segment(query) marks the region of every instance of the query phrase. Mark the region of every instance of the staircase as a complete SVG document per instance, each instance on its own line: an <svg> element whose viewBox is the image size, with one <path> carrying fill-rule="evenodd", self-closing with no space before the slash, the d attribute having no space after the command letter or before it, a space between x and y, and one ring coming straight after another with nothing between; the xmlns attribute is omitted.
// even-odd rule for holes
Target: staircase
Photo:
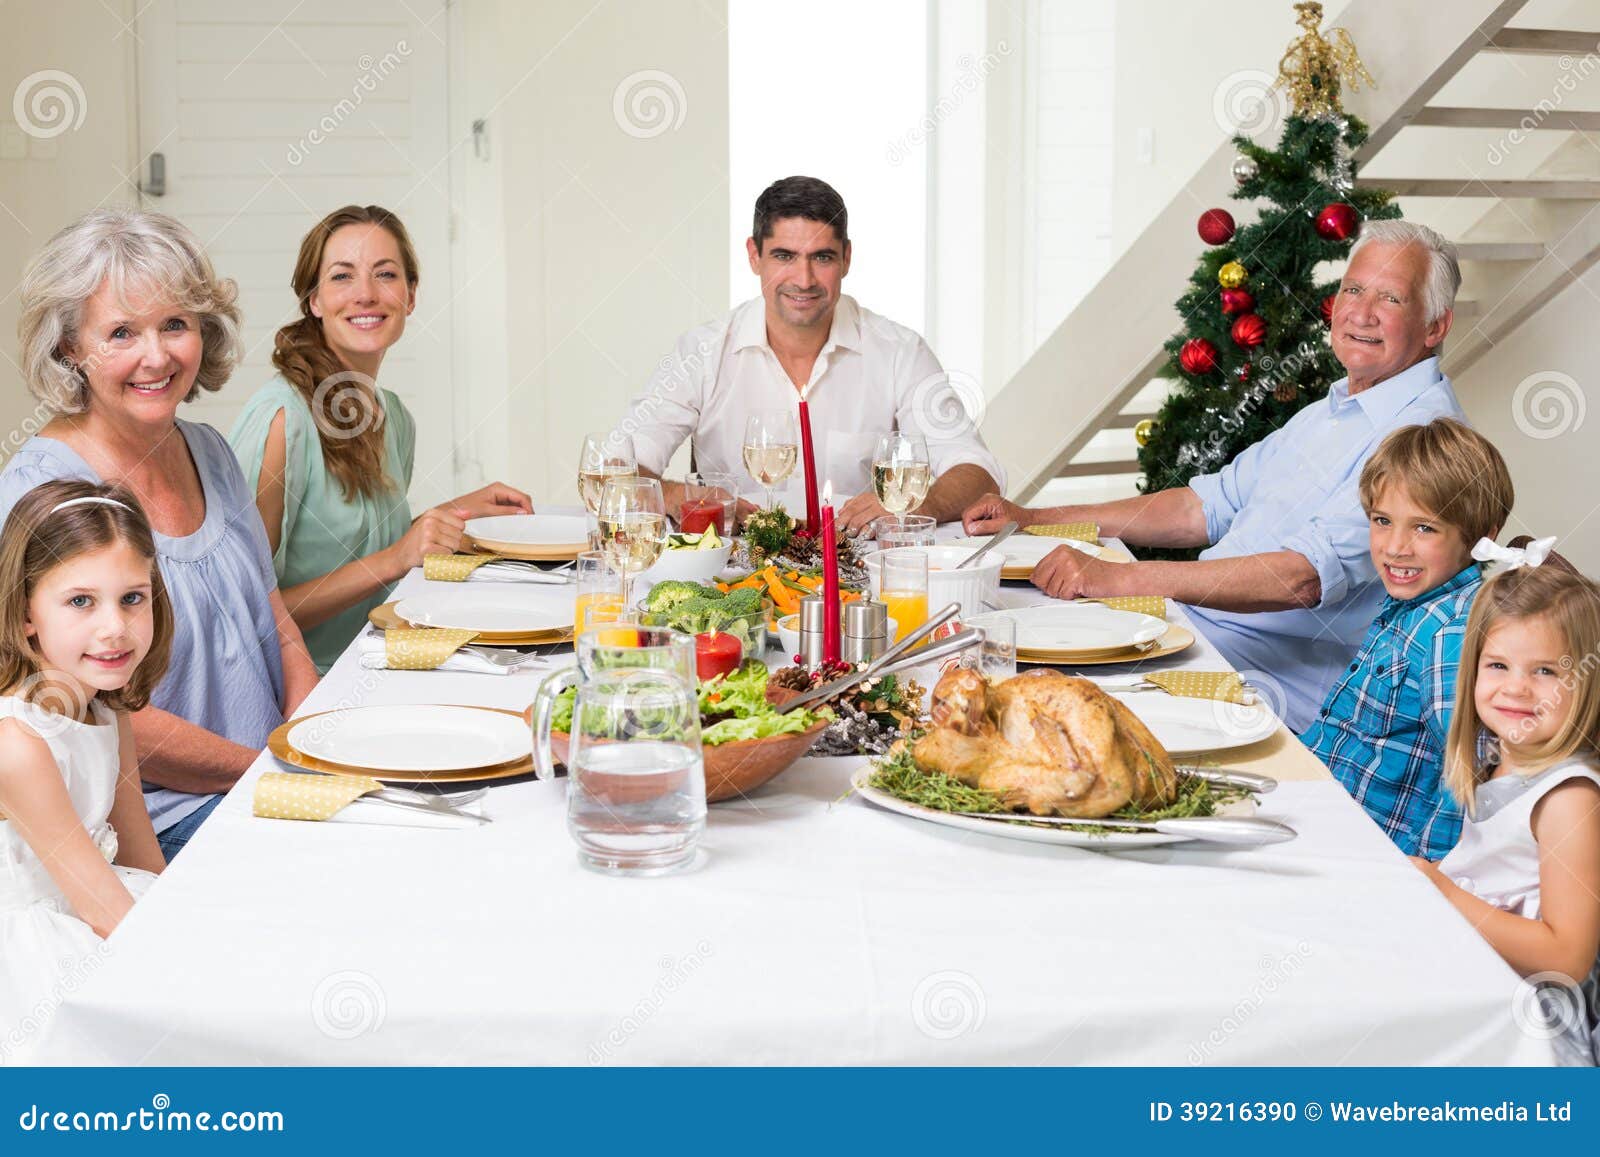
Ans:
<svg viewBox="0 0 1600 1157"><path fill-rule="evenodd" d="M1549 79L1553 68L1586 78L1585 93L1600 92L1600 32L1507 27L1526 0L1453 0L1448 4L1397 5L1393 0L1354 0L1335 20L1350 31L1379 87L1345 94L1346 107L1368 125L1371 137L1358 155L1359 186L1388 188L1400 195L1404 217L1431 225L1460 244L1463 279L1444 359L1446 373L1459 374L1600 259L1600 148L1579 134L1600 131L1600 113L1563 106L1579 100ZM1170 385L1157 376L1165 366L1163 344L1176 330L1181 271L1199 255L1194 205L1214 203L1231 185L1234 148L1226 139L1096 286L989 403L984 435L1009 470L1012 498L1042 504L1098 501L1135 494L1139 474L1132 428L1157 410ZM1448 101L1463 89L1505 92L1501 107L1472 107ZM1414 164L1429 175L1415 177L1406 167Z"/></svg>

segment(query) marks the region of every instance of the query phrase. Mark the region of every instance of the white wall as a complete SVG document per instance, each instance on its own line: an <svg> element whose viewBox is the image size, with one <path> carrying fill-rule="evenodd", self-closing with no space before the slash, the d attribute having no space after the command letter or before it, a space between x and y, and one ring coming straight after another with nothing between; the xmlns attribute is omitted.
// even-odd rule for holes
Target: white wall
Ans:
<svg viewBox="0 0 1600 1157"><path fill-rule="evenodd" d="M135 165L132 101L133 32L119 32L120 23L133 20L133 0L109 0L105 6L55 3L51 0L26 0L5 6L8 34L0 39L0 254L0 349L6 384L0 391L0 455L6 455L36 429L35 402L24 387L16 363L17 285L25 265L54 232L96 205L132 205L137 194L125 175ZM59 122L49 119L69 107L72 124L81 110L83 123L47 138L26 133L15 119L12 97L25 79L46 69L69 73L82 90L81 100L65 86L67 105L46 104L42 128L51 132ZM37 81L27 90L32 94L48 81Z"/></svg>
<svg viewBox="0 0 1600 1157"><path fill-rule="evenodd" d="M1561 536L1556 548L1589 576L1600 575L1600 494L1594 484L1600 443L1600 350L1595 319L1600 315L1600 267L1593 268L1567 288L1542 310L1454 380L1456 391L1473 424L1497 445L1506 459L1517 491L1512 521L1502 540L1520 533Z"/></svg>
<svg viewBox="0 0 1600 1157"><path fill-rule="evenodd" d="M537 501L575 501L576 460L584 431L611 426L682 331L725 309L728 298L728 127L725 5L717 0L693 5L656 5L643 0L546 0L534 6L500 0L466 0L470 42L495 53L468 66L488 71L489 92L479 85L458 121L486 118L499 188L476 189L480 205L500 199L503 254L464 295L464 307L502 299L507 337L502 390L496 350L485 349L482 380L472 380L474 445L487 466L504 456L507 480L530 489ZM614 111L619 87L631 77L619 114Z"/></svg>

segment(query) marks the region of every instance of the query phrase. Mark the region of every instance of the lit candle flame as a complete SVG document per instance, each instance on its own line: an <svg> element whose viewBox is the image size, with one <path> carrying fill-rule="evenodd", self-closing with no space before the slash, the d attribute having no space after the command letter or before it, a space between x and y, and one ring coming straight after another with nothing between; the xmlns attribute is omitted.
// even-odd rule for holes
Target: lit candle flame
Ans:
<svg viewBox="0 0 1600 1157"><path fill-rule="evenodd" d="M827 505L831 505L831 479L825 483L821 497L822 504Z"/></svg>

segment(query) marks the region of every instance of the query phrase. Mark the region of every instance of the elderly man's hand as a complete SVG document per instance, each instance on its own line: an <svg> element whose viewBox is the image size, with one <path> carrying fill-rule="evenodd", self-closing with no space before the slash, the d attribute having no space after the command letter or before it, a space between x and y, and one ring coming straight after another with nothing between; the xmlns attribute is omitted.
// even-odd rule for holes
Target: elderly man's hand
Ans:
<svg viewBox="0 0 1600 1157"><path fill-rule="evenodd" d="M837 514L837 524L840 531L853 536L866 532L877 519L888 516L889 512L880 503L873 492L869 491L850 498Z"/></svg>
<svg viewBox="0 0 1600 1157"><path fill-rule="evenodd" d="M964 530L970 535L976 535L996 532L1007 522L1015 521L1019 527L1025 527L1036 521L1029 510L1005 499L999 494L992 493L984 496L967 508L962 517Z"/></svg>
<svg viewBox="0 0 1600 1157"><path fill-rule="evenodd" d="M1111 593L1109 568L1118 564L1107 563L1068 546L1061 546L1050 552L1035 568L1031 580L1035 586L1054 598L1071 599L1087 596L1097 597Z"/></svg>

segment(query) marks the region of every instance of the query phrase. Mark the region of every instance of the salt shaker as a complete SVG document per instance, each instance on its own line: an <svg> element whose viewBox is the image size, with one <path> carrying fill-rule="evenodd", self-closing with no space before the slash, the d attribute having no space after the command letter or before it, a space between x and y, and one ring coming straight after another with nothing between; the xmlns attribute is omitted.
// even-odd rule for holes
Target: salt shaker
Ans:
<svg viewBox="0 0 1600 1157"><path fill-rule="evenodd" d="M842 636L842 659L848 663L870 662L884 653L889 644L887 606L882 602L864 599L845 606Z"/></svg>
<svg viewBox="0 0 1600 1157"><path fill-rule="evenodd" d="M799 652L803 665L808 668L814 668L820 665L823 659L824 637L824 611L823 598L819 595L803 597L800 601L799 632Z"/></svg>

